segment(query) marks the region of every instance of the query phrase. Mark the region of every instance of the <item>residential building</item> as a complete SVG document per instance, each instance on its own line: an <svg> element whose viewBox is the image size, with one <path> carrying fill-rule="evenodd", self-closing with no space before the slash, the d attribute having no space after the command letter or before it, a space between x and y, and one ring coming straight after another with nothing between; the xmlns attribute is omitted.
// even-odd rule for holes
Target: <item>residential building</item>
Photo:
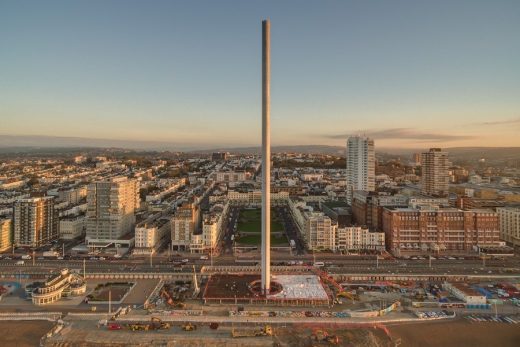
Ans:
<svg viewBox="0 0 520 347"><path fill-rule="evenodd" d="M80 155L75 157L74 156L74 161L76 164L80 164L86 162L87 158L88 157Z"/></svg>
<svg viewBox="0 0 520 347"><path fill-rule="evenodd" d="M431 148L428 152L422 153L421 161L422 165L421 190L422 194L433 196L446 196L449 191L449 174L448 170L450 165L447 152L443 152L440 148Z"/></svg>
<svg viewBox="0 0 520 347"><path fill-rule="evenodd" d="M197 233L193 235L190 245L190 252L194 253L211 252L215 251L218 245L218 241L221 239L222 233L222 225L227 215L228 203L224 204L216 204L210 208L210 212L204 215L202 226L202 233Z"/></svg>
<svg viewBox="0 0 520 347"><path fill-rule="evenodd" d="M192 236L199 228L199 222L200 210L198 206L192 203L187 203L178 208L172 220L171 233L172 248L179 250L188 250L190 245Z"/></svg>
<svg viewBox="0 0 520 347"><path fill-rule="evenodd" d="M54 207L55 197L45 196L43 197L34 197L25 199L21 199L15 202L14 209L14 244L20 246L39 247L58 238L58 217Z"/></svg>
<svg viewBox="0 0 520 347"><path fill-rule="evenodd" d="M312 250L335 250L335 234L336 228L329 217L320 212L309 212L305 214L304 231L304 238L307 244L307 247Z"/></svg>
<svg viewBox="0 0 520 347"><path fill-rule="evenodd" d="M242 182L250 179L250 173L245 171L218 171L211 174L210 177L211 178L217 182Z"/></svg>
<svg viewBox="0 0 520 347"><path fill-rule="evenodd" d="M213 152L212 155L211 160L214 161L223 161L227 160L227 157L228 153L226 152Z"/></svg>
<svg viewBox="0 0 520 347"><path fill-rule="evenodd" d="M364 136L352 136L347 139L346 152L346 166L347 188L347 200L350 204L352 201L353 194L354 190L375 191L375 155L374 140Z"/></svg>
<svg viewBox="0 0 520 347"><path fill-rule="evenodd" d="M133 179L129 179L125 177L117 177L89 184L87 196L86 231L86 239L89 244L100 242L110 242L134 231L135 219L135 212L139 207L139 193L138 182Z"/></svg>
<svg viewBox="0 0 520 347"><path fill-rule="evenodd" d="M370 232L368 229L360 227L345 227L341 228L336 228L336 234L335 247L334 251L352 251L375 250L381 251L385 249L385 234L382 232Z"/></svg>
<svg viewBox="0 0 520 347"><path fill-rule="evenodd" d="M256 190L245 192L241 192L237 191L229 190L227 196L230 202L235 204L250 205L257 205L261 204L261 199L262 197L261 190ZM276 193L271 192L271 203L276 204L280 202L282 203L286 202L289 198L289 192L285 191L280 191Z"/></svg>
<svg viewBox="0 0 520 347"><path fill-rule="evenodd" d="M415 166L421 166L421 154L419 153L414 153L413 155L412 164Z"/></svg>
<svg viewBox="0 0 520 347"><path fill-rule="evenodd" d="M85 215L77 215L75 216L68 216L60 219L59 224L59 234L60 239L71 240L79 237L84 236L85 232L86 224L86 219Z"/></svg>
<svg viewBox="0 0 520 347"><path fill-rule="evenodd" d="M352 203L352 208L353 218L357 226L364 226L373 231L381 231L382 223L382 215L384 207L407 207L409 200L407 196L398 194L394 195L373 192L361 191L354 191Z"/></svg>
<svg viewBox="0 0 520 347"><path fill-rule="evenodd" d="M424 252L429 251L466 252L474 250L476 246L499 246L499 231L498 214L491 210L461 210L454 208L426 208L422 209L404 208L389 208L383 210L383 230L386 236L386 245L388 250L394 253L405 251Z"/></svg>
<svg viewBox="0 0 520 347"><path fill-rule="evenodd" d="M0 218L0 252L3 252L7 250L11 249L12 245L11 231L12 227L12 220L9 218Z"/></svg>
<svg viewBox="0 0 520 347"><path fill-rule="evenodd" d="M336 224L340 227L352 226L352 217L348 206L344 200L342 201L324 201L319 203L319 205L324 214L331 218L334 224Z"/></svg>
<svg viewBox="0 0 520 347"><path fill-rule="evenodd" d="M502 240L514 247L520 247L520 206L515 207L503 207L496 209L499 217L500 231L500 236Z"/></svg>
<svg viewBox="0 0 520 347"><path fill-rule="evenodd" d="M70 204L74 205L79 203L82 199L86 197L87 191L87 187L85 186L80 186L82 187L78 187L66 189L62 189L58 190L58 198L60 201L64 201L69 203Z"/></svg>
<svg viewBox="0 0 520 347"><path fill-rule="evenodd" d="M160 214L152 217L143 222L138 224L135 229L135 247L133 251L134 254L146 254L155 253L158 248L163 244L170 235L172 224L171 218L160 216Z"/></svg>

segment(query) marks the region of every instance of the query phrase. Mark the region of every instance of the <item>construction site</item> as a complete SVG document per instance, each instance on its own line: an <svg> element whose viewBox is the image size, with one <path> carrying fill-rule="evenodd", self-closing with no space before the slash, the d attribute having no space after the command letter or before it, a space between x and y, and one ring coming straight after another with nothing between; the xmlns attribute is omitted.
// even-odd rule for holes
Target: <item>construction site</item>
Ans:
<svg viewBox="0 0 520 347"><path fill-rule="evenodd" d="M299 306L306 306L310 305L319 306L327 306L331 304L333 300L332 293L327 286L324 286L321 280L317 275L310 273L304 274L277 274L272 276L271 283L271 289L270 293L266 295L262 295L259 289L260 279L260 275L244 274L217 274L209 277L203 293L203 300L205 304L217 303L220 304L264 304L286 306L290 305Z"/></svg>

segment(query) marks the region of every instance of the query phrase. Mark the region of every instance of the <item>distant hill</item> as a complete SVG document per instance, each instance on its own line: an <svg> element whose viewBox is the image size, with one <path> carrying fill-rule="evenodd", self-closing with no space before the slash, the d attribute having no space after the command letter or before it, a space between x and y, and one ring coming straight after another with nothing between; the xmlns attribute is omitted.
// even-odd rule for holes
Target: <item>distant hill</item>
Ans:
<svg viewBox="0 0 520 347"><path fill-rule="evenodd" d="M520 147L454 147L450 148L446 148L445 151L449 152L450 156L462 156L474 158L492 158L498 156L505 158L520 158Z"/></svg>
<svg viewBox="0 0 520 347"><path fill-rule="evenodd" d="M454 147L445 149L449 154L450 159L454 162L458 161L463 162L474 162L483 159L488 163L503 162L516 163L520 162L520 147Z"/></svg>
<svg viewBox="0 0 520 347"><path fill-rule="evenodd" d="M113 139L105 139L74 137L53 136L33 135L8 135L0 134L0 148L5 152L10 149L23 150L24 148L30 150L46 148L113 148L140 150L168 150L181 151L192 150L201 146L193 146L175 143L176 142L154 141L125 140Z"/></svg>
<svg viewBox="0 0 520 347"><path fill-rule="evenodd" d="M316 145L295 145L291 146L287 145L288 146L272 146L271 149L272 153L294 153L317 154L344 155L345 151L345 148L340 146ZM256 147L247 147L225 148L216 148L204 150L196 150L190 152L199 153L226 152L237 154L261 154L261 146Z"/></svg>
<svg viewBox="0 0 520 347"><path fill-rule="evenodd" d="M188 144L159 141L140 141L86 138L76 137L4 135L0 134L0 153L53 153L68 150L91 150L95 149L104 150L108 149L126 151L174 151L203 154L222 151L238 154L261 154L261 146L239 147L226 146L216 147L205 144ZM482 158L489 162L498 161L520 161L520 147L453 147L443 149L448 152L452 161L477 161ZM315 145L282 145L272 147L272 153L289 152L311 154L324 154L345 156L345 146ZM411 157L412 153L419 153L427 150L427 148L394 148L380 147L376 146L376 153L379 158L406 158Z"/></svg>

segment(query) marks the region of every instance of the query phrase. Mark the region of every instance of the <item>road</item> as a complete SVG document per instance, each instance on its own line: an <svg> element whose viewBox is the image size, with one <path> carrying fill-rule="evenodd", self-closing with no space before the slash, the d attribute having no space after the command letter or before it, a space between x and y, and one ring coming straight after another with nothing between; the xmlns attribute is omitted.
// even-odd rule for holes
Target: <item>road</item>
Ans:
<svg viewBox="0 0 520 347"><path fill-rule="evenodd" d="M520 265L517 261L495 260L488 260L484 266L482 261L472 260L432 260L430 268L429 260L389 260L337 259L325 261L325 269L331 273L386 273L419 274L431 273L440 274L460 273L469 274L503 274L507 273L520 274ZM210 260L201 260L196 256L191 256L188 265L175 266L165 257L154 258L151 266L148 258L140 259L131 259L109 260L101 261L85 260L86 272L193 272L193 264L198 272L201 267L210 265ZM33 265L33 260L26 260L24 265L17 265L15 260L0 260L0 273L13 273L48 272L64 268L76 269L83 272L83 260L35 260ZM236 259L229 255L213 258L213 264L218 266L233 265L255 265L259 260L259 256ZM292 260L302 260L308 264L312 264L312 255L296 257L285 254L273 259L273 265L283 265Z"/></svg>
<svg viewBox="0 0 520 347"><path fill-rule="evenodd" d="M305 244L301 237L301 234L298 229L289 211L287 206L282 206L280 207L276 207L276 212L283 223L286 235L289 240L295 240L295 249L297 255L305 255Z"/></svg>

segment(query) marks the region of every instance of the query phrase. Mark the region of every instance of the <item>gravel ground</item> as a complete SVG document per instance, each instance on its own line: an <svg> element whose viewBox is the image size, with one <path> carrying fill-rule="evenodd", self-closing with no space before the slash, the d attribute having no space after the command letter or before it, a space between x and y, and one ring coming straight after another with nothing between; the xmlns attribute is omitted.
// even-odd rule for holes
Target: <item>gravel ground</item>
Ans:
<svg viewBox="0 0 520 347"><path fill-rule="evenodd" d="M3 332L0 335L0 346L11 347L32 347L39 346L40 338L48 332L54 326L54 322L42 321L0 321L0 330Z"/></svg>
<svg viewBox="0 0 520 347"><path fill-rule="evenodd" d="M463 320L446 322L433 322L393 325L388 327L392 338L401 338L402 343L401 347L411 347L415 346L428 347L438 346L449 347L483 347L494 346L509 347L520 346L520 327L516 325L501 323L473 323Z"/></svg>

